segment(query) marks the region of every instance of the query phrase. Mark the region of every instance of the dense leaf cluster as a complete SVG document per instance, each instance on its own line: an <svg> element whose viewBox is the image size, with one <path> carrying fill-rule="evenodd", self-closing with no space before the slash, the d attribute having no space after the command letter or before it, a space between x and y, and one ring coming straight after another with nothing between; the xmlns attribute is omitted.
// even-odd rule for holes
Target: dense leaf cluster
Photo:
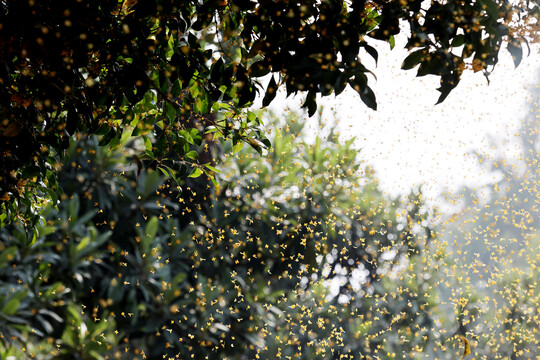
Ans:
<svg viewBox="0 0 540 360"><path fill-rule="evenodd" d="M416 1L285 1L215 0L197 1L141 0L77 2L7 0L0 2L0 115L0 200L9 220L21 213L30 221L38 211L40 201L57 200L56 167L69 143L69 138L76 133L100 135L100 144L119 145L122 138L142 134L148 135L147 149L142 155L163 164L162 169L175 177L214 171L206 166L211 159L200 159L194 148L215 136L230 139L236 144L245 142L258 149L268 146L256 115L242 112L262 89L264 106L273 100L280 85L284 85L288 94L306 93L305 105L311 115L315 112L317 95L339 94L350 84L369 107L376 109L375 95L369 84L365 56L379 58L371 39L387 41L393 46L394 36L409 27L407 48L413 52L404 61L403 68L409 69L419 65L418 76L430 74L441 77L441 102L457 84L464 69L468 67L488 73L495 64L504 39L518 64L522 55L519 35L507 26L518 15L528 15L529 7L514 7L505 0L455 1L424 3ZM270 74L268 84L264 86L258 79Z"/></svg>
<svg viewBox="0 0 540 360"><path fill-rule="evenodd" d="M211 183L202 176L188 181L180 198L173 183L156 170L138 172L119 151L109 151L99 146L96 137L70 143L67 161L59 174L65 194L57 209L49 205L42 221L29 233L22 225L13 224L0 230L0 326L1 332L0 355L24 356L23 350L40 358L71 359L134 358L163 359L162 355L203 358L207 356L234 359L270 358L301 353L304 358L332 359L332 353L356 357L385 350L411 352L429 334L431 301L425 281L389 276L422 256L430 232L417 195L405 201L387 199L378 189L370 171L360 163L351 142L340 145L334 140L308 144L295 135L302 125L293 122L274 138L273 151L263 158L242 149L224 162L221 193L214 193ZM380 301L388 291L400 288L399 301L386 303ZM391 325L405 337L400 341L385 332ZM409 273L416 274L422 269L416 268Z"/></svg>
<svg viewBox="0 0 540 360"><path fill-rule="evenodd" d="M463 351L457 339L467 337L474 354L482 358L536 358L539 344L534 335L538 327L538 236L526 235L528 251L519 251L520 269L506 268L488 273L480 266L466 267L465 257L477 258L475 253L455 251L460 256L451 261L452 242L432 236L432 213L423 203L419 191L395 200L381 192L372 171L360 161L352 141L339 141L332 131L328 139L317 137L310 142L298 136L304 123L290 120L286 123L273 123L272 149L262 157L229 141L223 145L224 160L216 169L221 189L218 193L207 176L189 177L179 187L169 174L163 174L160 163L142 160L146 169L142 171L127 153L147 148L143 137L124 143L121 151L100 146L97 135L70 142L58 179L64 191L58 206L46 202L41 219L32 230L17 222L0 229L0 354L1 358L72 359L155 359L174 358L263 359L290 358L307 359L454 358ZM496 294L486 297L468 277L484 276ZM496 250L489 255L496 261L505 254L504 240L493 245ZM477 236L485 229L479 228L466 236Z"/></svg>

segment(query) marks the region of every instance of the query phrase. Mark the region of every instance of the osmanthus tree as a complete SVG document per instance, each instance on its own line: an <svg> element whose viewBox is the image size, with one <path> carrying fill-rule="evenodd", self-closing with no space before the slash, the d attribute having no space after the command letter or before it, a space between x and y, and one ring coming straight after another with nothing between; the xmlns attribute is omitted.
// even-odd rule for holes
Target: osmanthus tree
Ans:
<svg viewBox="0 0 540 360"><path fill-rule="evenodd" d="M457 84L465 68L489 73L495 64L504 41L518 65L522 55L521 45L535 30L538 6L529 2L516 4L505 0L396 1L338 0L275 1L227 0L183 1L162 0L36 1L5 0L0 2L0 194L3 224L17 217L32 225L43 201L57 200L57 163L68 146L70 137L77 133L100 135L100 145L119 145L123 137L144 136L147 147L135 160L138 165L143 156L156 161L162 169L176 177L210 171L207 159L200 160L194 148L213 136L248 143L258 149L268 146L257 115L245 111L259 93L264 94L263 105L271 103L279 86L284 86L288 94L306 93L305 104L311 115L315 112L317 95L340 94L348 84L353 87L367 106L376 109L375 97L368 80L372 71L364 65L366 57L378 58L372 39L382 40L393 46L395 36L404 30L410 55L404 59L403 69L418 67L418 76L430 74L440 77L441 102ZM257 79L269 74L268 84L264 85Z"/></svg>
<svg viewBox="0 0 540 360"><path fill-rule="evenodd" d="M67 160L58 177L65 192L58 207L47 204L46 221L39 221L35 238L26 237L23 224L14 223L0 230L0 356L32 357L42 359L159 359L168 358L271 359L278 358L333 359L337 357L353 359L397 357L406 359L432 351L427 345L445 341L437 330L433 278L424 275L443 260L433 258L428 265L425 254L431 240L430 215L417 192L405 199L391 199L379 190L374 174L361 160L351 141L318 138L311 144L297 135L304 124L298 119L287 123L273 123L272 150L262 156L238 147L220 165L219 193L205 177L188 178L180 197L175 183L160 172L156 163L137 177L136 166L119 151L100 147L96 136L69 143ZM124 145L128 147L144 147L143 141ZM233 151L232 140L224 148Z"/></svg>
<svg viewBox="0 0 540 360"><path fill-rule="evenodd" d="M292 121L272 126L279 132L272 140L272 150L265 160L242 152L236 159L224 161L225 192L210 205L215 211L206 226L213 234L224 228L237 233L240 262L249 265L234 272L246 282L240 285L249 294L246 298L261 298L265 300L251 305L262 323L252 329L249 340L254 342L246 358L346 359L414 358L437 352L435 343L446 343L450 338L439 331L435 287L437 274L431 267L444 266L444 258L427 257L433 234L431 226L435 215L423 204L421 192L413 192L405 198L392 199L380 190L372 170L362 162L360 152L354 149L354 138L344 142L332 129L327 138L317 137L310 143L296 136L305 124L293 116ZM273 238L274 244L268 244L268 238Z"/></svg>

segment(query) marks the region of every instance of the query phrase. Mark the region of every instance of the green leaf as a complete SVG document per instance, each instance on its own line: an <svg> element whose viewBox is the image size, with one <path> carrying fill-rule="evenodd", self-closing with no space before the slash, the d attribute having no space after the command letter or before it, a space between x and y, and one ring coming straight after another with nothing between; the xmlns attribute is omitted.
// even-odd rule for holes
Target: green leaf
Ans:
<svg viewBox="0 0 540 360"><path fill-rule="evenodd" d="M195 110L199 113L203 115L207 114L210 111L211 107L211 101L207 93L203 91L200 95L195 98Z"/></svg>
<svg viewBox="0 0 540 360"><path fill-rule="evenodd" d="M84 214L79 218L78 219L78 214L76 215L72 215L72 220L69 224L71 229L74 229L81 226L85 224L90 220L97 214L97 210L93 210L89 211ZM77 220L75 221L73 221L73 220Z"/></svg>
<svg viewBox="0 0 540 360"><path fill-rule="evenodd" d="M94 133L94 135L104 135L108 133L110 129L111 128L109 124L105 123L104 122Z"/></svg>
<svg viewBox="0 0 540 360"><path fill-rule="evenodd" d="M236 142L233 146L233 153L237 153L242 150L243 146L243 142L241 141Z"/></svg>
<svg viewBox="0 0 540 360"><path fill-rule="evenodd" d="M205 167L212 171L216 173L221 173L221 171L213 166L212 166L209 164L205 164Z"/></svg>
<svg viewBox="0 0 540 360"><path fill-rule="evenodd" d="M179 135L183 137L188 143L193 145L194 143L193 137L191 135L189 131L185 130L181 130L180 132L179 130Z"/></svg>
<svg viewBox="0 0 540 360"><path fill-rule="evenodd" d="M113 232L109 231L102 233L98 236L97 230L94 227L90 227L90 241L86 246L82 247L78 246L77 249L77 253L74 258L75 261L79 261L95 253L98 249L100 247L106 242L112 233Z"/></svg>
<svg viewBox="0 0 540 360"><path fill-rule="evenodd" d="M184 155L188 158L194 160L198 159L199 155L196 151L192 150L190 151Z"/></svg>
<svg viewBox="0 0 540 360"><path fill-rule="evenodd" d="M158 77L159 81L158 87L162 94L168 94L168 86L169 86L167 77L166 77L165 73L161 72L160 72Z"/></svg>
<svg viewBox="0 0 540 360"><path fill-rule="evenodd" d="M78 218L80 207L80 203L78 194L74 194L72 198L69 202L69 217L70 215L72 221L76 221Z"/></svg>
<svg viewBox="0 0 540 360"><path fill-rule="evenodd" d="M451 43L451 46L454 47L458 47L462 46L465 42L465 36L462 34L458 35L456 35L453 39Z"/></svg>
<svg viewBox="0 0 540 360"><path fill-rule="evenodd" d="M182 90L181 81L177 79L173 84L173 85L170 92L173 98L178 98Z"/></svg>
<svg viewBox="0 0 540 360"><path fill-rule="evenodd" d="M158 222L158 218L154 215L148 222L145 228L145 231L143 235L142 233L142 240L141 238L142 248L144 252L149 251L152 242L156 237L159 223Z"/></svg>
<svg viewBox="0 0 540 360"><path fill-rule="evenodd" d="M202 173L201 169L197 167L188 175L188 177L195 178L199 177Z"/></svg>
<svg viewBox="0 0 540 360"><path fill-rule="evenodd" d="M500 19L499 18L499 6L492 0L481 0L481 3L486 6L485 7L487 14L494 20Z"/></svg>
<svg viewBox="0 0 540 360"><path fill-rule="evenodd" d="M39 166L29 166L25 168L24 169L22 175L23 178L31 178L35 176L39 176L41 174L41 170Z"/></svg>
<svg viewBox="0 0 540 360"><path fill-rule="evenodd" d="M55 191L47 187L38 187L39 190L47 194L52 201L52 204L55 205L58 203L58 197Z"/></svg>
<svg viewBox="0 0 540 360"><path fill-rule="evenodd" d="M113 128L110 128L106 135L103 136L99 142L98 146L104 146L109 144L113 138L117 135L117 131Z"/></svg>
<svg viewBox="0 0 540 360"><path fill-rule="evenodd" d="M173 121L177 114L177 108L172 103L168 102L166 102L164 108L166 112L166 117L169 121Z"/></svg>
<svg viewBox="0 0 540 360"><path fill-rule="evenodd" d="M88 353L91 359L96 360L103 360L106 359L97 352L99 351L94 350L90 350Z"/></svg>
<svg viewBox="0 0 540 360"><path fill-rule="evenodd" d="M216 177L205 169L203 171L212 182L215 188L218 192L221 190L221 187L215 178Z"/></svg>
<svg viewBox="0 0 540 360"><path fill-rule="evenodd" d="M7 315L14 315L17 311L20 305L20 300L19 300L16 298L12 298L5 304L0 312Z"/></svg>
<svg viewBox="0 0 540 360"><path fill-rule="evenodd" d="M2 268L12 260L14 259L18 251L16 246L10 246L0 252L0 268Z"/></svg>
<svg viewBox="0 0 540 360"><path fill-rule="evenodd" d="M87 247L90 242L90 237L88 236L84 237L83 237L79 243L77 245L75 249L77 253L78 253L84 249L86 247Z"/></svg>
<svg viewBox="0 0 540 360"><path fill-rule="evenodd" d="M179 285L186 280L187 276L187 273L185 272L181 272L174 276L174 277L171 283L173 289Z"/></svg>
<svg viewBox="0 0 540 360"><path fill-rule="evenodd" d="M149 138L145 136L143 136L146 150L149 151L151 151L153 146L152 145L152 144Z"/></svg>
<svg viewBox="0 0 540 360"><path fill-rule="evenodd" d="M43 295L44 298L46 298L58 297L62 294L57 293L57 290L62 287L63 287L63 284L60 282L55 282L55 283L51 285Z"/></svg>
<svg viewBox="0 0 540 360"><path fill-rule="evenodd" d="M171 177L178 183L178 180L176 176L176 171L169 167L170 166L162 165L162 167L166 169Z"/></svg>
<svg viewBox="0 0 540 360"><path fill-rule="evenodd" d="M169 178L170 175L168 171L162 167L161 166L157 166L158 169L163 173L166 178Z"/></svg>
<svg viewBox="0 0 540 360"><path fill-rule="evenodd" d="M127 145L127 144L132 138L133 129L125 129L122 134L121 138L120 139L120 145L123 147Z"/></svg>
<svg viewBox="0 0 540 360"><path fill-rule="evenodd" d="M253 112L248 110L247 113L247 120L250 122L254 122L256 119L256 114Z"/></svg>
<svg viewBox="0 0 540 360"><path fill-rule="evenodd" d="M152 237L150 238L155 238L156 234L157 234L158 224L158 218L155 216L153 216L148 222L145 229L145 236Z"/></svg>

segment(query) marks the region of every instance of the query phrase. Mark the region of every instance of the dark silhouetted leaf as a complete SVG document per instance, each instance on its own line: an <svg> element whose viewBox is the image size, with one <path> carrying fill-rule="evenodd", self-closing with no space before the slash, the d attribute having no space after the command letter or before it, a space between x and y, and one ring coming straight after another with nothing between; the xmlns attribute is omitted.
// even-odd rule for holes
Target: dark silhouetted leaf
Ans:
<svg viewBox="0 0 540 360"><path fill-rule="evenodd" d="M372 56L376 63L378 62L378 53L376 49L368 44L364 42L362 45L368 54Z"/></svg>
<svg viewBox="0 0 540 360"><path fill-rule="evenodd" d="M308 110L308 115L311 116L315 113L317 108L316 101L316 93L313 91L309 91L307 95L303 105L302 104L302 108L307 108Z"/></svg>
<svg viewBox="0 0 540 360"><path fill-rule="evenodd" d="M412 69L413 68L423 61L428 53L426 49L421 49L413 52L407 56L404 60L402 64L401 69L406 70Z"/></svg>
<svg viewBox="0 0 540 360"><path fill-rule="evenodd" d="M263 107L265 107L269 105L275 97L276 96L278 87L273 75L272 75L269 82L265 95L262 102Z"/></svg>
<svg viewBox="0 0 540 360"><path fill-rule="evenodd" d="M453 39L451 43L451 46L454 47L458 47L462 46L465 42L465 36L462 34L458 35L456 35Z"/></svg>
<svg viewBox="0 0 540 360"><path fill-rule="evenodd" d="M377 108L376 98L374 93L371 88L367 84L367 77L362 74L363 76L356 75L355 78L350 80L349 83L359 94L362 101L371 109L376 110Z"/></svg>
<svg viewBox="0 0 540 360"><path fill-rule="evenodd" d="M516 39L512 37L509 40L507 48L511 55L515 66L516 67L521 63L523 54L522 48L520 42Z"/></svg>

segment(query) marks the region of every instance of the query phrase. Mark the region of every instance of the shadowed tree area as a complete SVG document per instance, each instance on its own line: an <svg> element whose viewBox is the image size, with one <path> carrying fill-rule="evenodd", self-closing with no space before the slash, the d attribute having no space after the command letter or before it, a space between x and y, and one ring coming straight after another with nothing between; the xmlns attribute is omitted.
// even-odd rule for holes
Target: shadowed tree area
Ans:
<svg viewBox="0 0 540 360"><path fill-rule="evenodd" d="M340 144L332 133L327 140L317 137L314 144L307 144L299 135L304 123L294 118L285 123L275 123L271 150L265 157L240 148L235 154L226 150L232 143L225 144L226 158L220 168L220 192L204 177L192 178L181 186L185 189L180 195L174 182L155 169L139 173L121 152L99 147L96 137L72 143L58 179L65 192L59 206L45 209L46 219L38 224L35 238L28 238L22 225L15 224L0 230L2 253L1 261L3 347L0 354L35 354L40 358L90 359L177 356L181 358L214 356L241 359L302 355L306 358L334 358L334 353L361 359L360 354L375 354L387 350L406 353L423 344L422 336L430 338L431 310L430 292L419 277L406 282L403 274L419 274L418 262L430 240L429 218L418 194L413 194L406 200L390 199L379 191L372 170L363 165L350 141ZM387 302L388 290L396 291L397 300ZM389 327L403 335L404 339L390 337Z"/></svg>
<svg viewBox="0 0 540 360"><path fill-rule="evenodd" d="M275 1L225 0L187 1L154 0L96 1L0 1L0 60L0 110L2 117L0 128L0 199L4 214L0 220L4 223L17 219L27 222L29 232L39 215L41 201L56 201L61 191L57 186L57 168L74 134L99 135L101 145L117 146L132 136L145 136L147 149L135 155L155 160L175 178L212 171L197 155L197 148L209 137L228 139L237 144L244 142L260 150L269 145L256 114L246 110L259 92L265 107L273 100L279 87L283 85L288 95L303 92L310 116L316 112L316 96L338 95L348 86L353 87L367 106L376 109L375 95L370 87L373 70L365 67L366 58L379 59L372 41L381 39L393 47L395 36L401 33L408 37L406 47L410 53L403 61L403 69L418 68L417 76L434 75L441 79L439 103L457 86L464 70L483 71L486 77L497 63L499 52L504 43L518 65L523 55L522 46L536 40L538 6L534 3L511 3L505 0L455 1L425 3L421 1Z"/></svg>
<svg viewBox="0 0 540 360"><path fill-rule="evenodd" d="M489 270L489 284L500 291L491 298L476 291L465 271L482 270L478 267L466 268L436 231L437 212L424 204L420 189L393 199L379 189L376 174L363 161L352 140L343 141L332 127L329 137L304 137L304 118L295 112L282 119L251 107L258 94L264 107L273 101L280 86L290 95L303 94L307 116L317 115L317 99L353 87L366 107L377 108L368 59L378 61L374 40L394 45L394 35L406 36L408 53L401 68L440 78L440 103L456 87L465 71L482 71L487 77L497 63L501 47L509 50L517 67L530 40L536 41L538 4L490 0L433 2L411 1L258 1L243 0L173 1L166 0L86 1L4 1L0 3L0 358L12 359L376 359L465 358L473 344L482 358L536 358L539 349L535 334L538 318L536 282L538 255L516 248L527 261L525 269ZM536 221L532 212L514 214L530 243L537 247L532 231ZM493 204L498 213L508 211L503 203L522 191L511 188ZM503 238L489 256L500 265L505 244ZM533 165L538 157L536 146L527 146ZM493 311L486 304L500 301Z"/></svg>

